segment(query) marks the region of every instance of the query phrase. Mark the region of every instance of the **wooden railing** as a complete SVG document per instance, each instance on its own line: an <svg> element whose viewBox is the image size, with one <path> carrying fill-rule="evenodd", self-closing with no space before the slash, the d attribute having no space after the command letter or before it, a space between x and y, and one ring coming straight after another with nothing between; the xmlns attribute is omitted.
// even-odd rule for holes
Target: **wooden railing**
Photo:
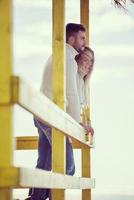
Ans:
<svg viewBox="0 0 134 200"><path fill-rule="evenodd" d="M1 26L0 35L0 200L12 200L12 189L17 187L18 188L39 187L52 189L52 199L57 200L63 200L65 195L64 194L65 189L82 189L82 200L91 200L91 188L95 188L95 180L91 178L90 159L90 142L86 142L84 129L70 116L64 111L64 79L63 81L64 73L64 23L64 0L53 0L53 102L39 92L34 89L20 77L12 76L12 64L11 27L11 10L12 5L10 0L1 0L0 5L0 28ZM14 147L12 128L12 107L14 104L18 104L26 110L34 115L44 122L48 124L52 127L52 172L38 169L31 169L13 166L13 155ZM65 134L73 139L73 148L80 148L82 152L82 177L78 177L65 175L65 159L64 146ZM14 138L16 142L16 149L37 149L37 137L28 137L20 137ZM81 0L81 20L86 27L88 32L89 13L88 10L89 4L88 0ZM59 156L60 160L60 169L56 161ZM58 144L58 149L57 146L57 141L61 141ZM58 92L58 98L56 97Z"/></svg>

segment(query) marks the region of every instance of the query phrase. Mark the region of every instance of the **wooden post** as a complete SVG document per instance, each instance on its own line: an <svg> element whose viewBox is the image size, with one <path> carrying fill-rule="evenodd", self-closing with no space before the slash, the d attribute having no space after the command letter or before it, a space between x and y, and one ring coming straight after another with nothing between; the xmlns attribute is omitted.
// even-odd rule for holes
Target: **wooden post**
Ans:
<svg viewBox="0 0 134 200"><path fill-rule="evenodd" d="M80 18L81 24L83 24L84 25L86 29L87 43L88 45L89 43L89 0L81 0L80 3ZM82 149L82 177L91 177L91 171L90 154L90 148L85 148L87 147L83 148ZM88 190L82 190L82 200L91 200L91 189L86 189ZM90 112L90 108L89 111ZM90 117L90 113L89 114Z"/></svg>
<svg viewBox="0 0 134 200"><path fill-rule="evenodd" d="M11 1L9 0L1 0L0 3L0 167L10 167L12 164L12 157L13 153L12 142L13 137L12 134L11 120L12 115L11 102L11 92L10 79L12 70L11 69L12 65L11 56ZM7 189L5 188L1 189L0 187L0 199L3 200L12 199L12 194L11 189Z"/></svg>
<svg viewBox="0 0 134 200"><path fill-rule="evenodd" d="M82 149L82 177L91 177L91 168L90 163L91 165L90 160L90 148L85 147L83 148ZM91 189L85 189L87 190L82 190L82 200L91 200Z"/></svg>
<svg viewBox="0 0 134 200"><path fill-rule="evenodd" d="M84 25L86 29L87 43L88 45L89 43L89 0L80 0L80 20L81 24L83 24Z"/></svg>
<svg viewBox="0 0 134 200"><path fill-rule="evenodd" d="M65 8L64 7L65 5L64 0L53 0L53 52L52 56L53 62L53 66L52 79L53 83L52 84L53 100L60 108L64 109L64 81L64 42L65 44L64 35L64 12ZM54 129L53 128L52 135L52 168L53 172L65 173L65 136L58 131ZM57 200L64 200L64 190L60 189L60 190L53 189L52 192L52 199Z"/></svg>

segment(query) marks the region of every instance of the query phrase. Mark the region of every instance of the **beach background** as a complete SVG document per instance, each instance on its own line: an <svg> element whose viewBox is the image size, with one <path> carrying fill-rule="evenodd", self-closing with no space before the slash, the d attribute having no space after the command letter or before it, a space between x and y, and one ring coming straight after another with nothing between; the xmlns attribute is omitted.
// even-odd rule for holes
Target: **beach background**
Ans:
<svg viewBox="0 0 134 200"><path fill-rule="evenodd" d="M90 46L95 52L95 63L90 85L91 89L90 95L91 115L92 125L95 131L95 149L91 150L92 160L92 177L96 177L96 187L92 193L92 200L130 200L134 199L134 155L133 157L134 148L134 71L134 5L127 0L127 11L115 8L110 0L90 0ZM52 30L52 9L51 0L13 0L13 7L13 70L15 74L21 76L29 82L34 87L39 90L45 63L52 52L51 44ZM37 131L33 124L33 116L18 106L14 106L13 132L15 136L33 135L37 135ZM15 151L14 164L18 166L34 167L36 165L37 151ZM79 0L66 0L66 23L71 22L79 23ZM66 200L81 200L81 191L75 190L67 190L66 195ZM76 176L81 176L81 165L80 167L81 154L80 150L75 150ZM27 196L27 190L14 190L14 197L19 198L22 200Z"/></svg>

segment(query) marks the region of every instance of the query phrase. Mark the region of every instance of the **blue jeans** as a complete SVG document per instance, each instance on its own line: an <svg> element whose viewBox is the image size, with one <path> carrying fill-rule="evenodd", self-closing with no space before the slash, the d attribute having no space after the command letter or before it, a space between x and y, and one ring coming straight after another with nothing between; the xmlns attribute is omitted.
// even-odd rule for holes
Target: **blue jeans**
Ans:
<svg viewBox="0 0 134 200"><path fill-rule="evenodd" d="M38 142L38 158L36 168L43 169L49 171L51 171L51 132L52 128L47 125L43 123L36 119L34 119L34 123L38 130L39 137ZM69 175L74 175L75 171L75 168L74 159L72 146L69 141L67 136L66 139L66 174ZM31 200L43 200L50 196L50 189L32 188L29 191L29 196L31 196Z"/></svg>

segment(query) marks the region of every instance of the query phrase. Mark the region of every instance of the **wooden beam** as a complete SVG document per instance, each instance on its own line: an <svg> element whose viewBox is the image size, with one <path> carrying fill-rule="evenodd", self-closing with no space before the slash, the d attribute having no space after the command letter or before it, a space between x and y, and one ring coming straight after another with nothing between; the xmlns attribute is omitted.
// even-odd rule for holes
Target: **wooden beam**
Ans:
<svg viewBox="0 0 134 200"><path fill-rule="evenodd" d="M50 188L61 189L59 188L66 189L79 189L94 188L95 183L94 179L83 178L66 175L63 175L58 173L54 173L38 169L31 169L21 168L20 170L20 174L21 178L20 185L28 187L41 187Z"/></svg>
<svg viewBox="0 0 134 200"><path fill-rule="evenodd" d="M65 41L64 36L64 18L65 18L64 14L65 8L65 4L64 0L53 0L52 8L53 20L53 27L52 46L53 50L52 59L53 66L52 75L52 92L53 102L57 105L62 109L64 110L64 94L65 90L64 75L64 45ZM61 134L58 130L52 129L52 171L54 172L65 173L66 160L65 155L65 143L66 145L65 138L66 140L65 135ZM52 200L63 200L65 199L65 195L64 190L54 190L56 189L52 190ZM57 122L57 120L59 119L55 118Z"/></svg>
<svg viewBox="0 0 134 200"><path fill-rule="evenodd" d="M65 16L64 12L65 8L65 4L64 0L53 0L53 6L52 4L53 14L53 38L52 49L53 47L52 60L53 67L52 74L52 92L53 102L57 105L64 110L65 106L64 105L65 83L65 79L64 81L65 74L64 63L64 48L65 40L64 21Z"/></svg>
<svg viewBox="0 0 134 200"><path fill-rule="evenodd" d="M80 20L81 24L83 24L84 25L86 29L87 43L88 45L89 43L89 0L80 0Z"/></svg>
<svg viewBox="0 0 134 200"><path fill-rule="evenodd" d="M11 168L0 168L0 188L4 187L6 188L7 187L24 188L34 187L35 188L49 188L54 189L52 188L59 189L81 189L94 188L95 186L95 181L94 179L84 178L66 175L61 174L57 173L54 173L47 171L39 169L34 169L26 168L20 167L22 168L13 167Z"/></svg>
<svg viewBox="0 0 134 200"><path fill-rule="evenodd" d="M12 115L11 102L11 91L10 78L12 71L11 47L11 1L9 0L1 0L0 3L0 167L7 167L11 166L12 162L12 155L13 150L12 139L12 129L11 125L12 121L11 119ZM3 200L11 199L12 197L11 190L6 188L7 189L0 189L0 199Z"/></svg>
<svg viewBox="0 0 134 200"><path fill-rule="evenodd" d="M10 25L11 15L10 10L11 8L10 1L6 0L1 0L3 1L0 1L0 48L0 132L1 136L0 143L0 157L1 163L0 161L0 166L9 166L12 162L12 153L11 155L12 147L12 143L11 124L11 113L12 115L11 106L11 93L10 78L12 71L11 66L12 68L11 57L11 34Z"/></svg>
<svg viewBox="0 0 134 200"><path fill-rule="evenodd" d="M18 136L20 137L16 137L16 150L28 150L37 149L38 145L38 141L37 143L38 137L36 136Z"/></svg>
<svg viewBox="0 0 134 200"><path fill-rule="evenodd" d="M0 181L1 179L0 184L0 189L3 188L14 187L18 187L20 186L19 182L20 178L20 172L19 168L11 167L9 167L3 168L1 166L0 171Z"/></svg>
<svg viewBox="0 0 134 200"><path fill-rule="evenodd" d="M90 37L89 30L89 0L81 0L80 3L80 19L81 23L85 26L86 30L87 40L87 44L89 45L90 38L88 37ZM89 177L90 179L91 175L91 162L90 153L90 149L85 147L86 148L82 148L82 177ZM85 189L87 190L82 190L82 200L91 200L91 189ZM90 122L90 110L88 107L87 115L89 119Z"/></svg>
<svg viewBox="0 0 134 200"><path fill-rule="evenodd" d="M90 179L91 175L91 167L90 160L91 162L90 153L90 149L85 147L86 148L82 148L82 177L89 177ZM91 200L91 189L85 189L87 190L83 190L82 193L82 200Z"/></svg>
<svg viewBox="0 0 134 200"><path fill-rule="evenodd" d="M67 135L83 143L87 146L90 147L90 144L86 142L85 136L85 132L82 126L81 126L69 115L61 109L40 92L34 89L27 83L22 79L20 77L19 86L19 95L18 104L30 112L35 115L43 122L45 122L54 128L55 128L63 132Z"/></svg>
<svg viewBox="0 0 134 200"><path fill-rule="evenodd" d="M16 137L16 150L28 150L37 149L38 143L38 137L36 136L20 136ZM76 140L72 138L72 141L73 149L80 149L84 147L86 145L82 143L77 140ZM92 148L91 146L90 148Z"/></svg>

